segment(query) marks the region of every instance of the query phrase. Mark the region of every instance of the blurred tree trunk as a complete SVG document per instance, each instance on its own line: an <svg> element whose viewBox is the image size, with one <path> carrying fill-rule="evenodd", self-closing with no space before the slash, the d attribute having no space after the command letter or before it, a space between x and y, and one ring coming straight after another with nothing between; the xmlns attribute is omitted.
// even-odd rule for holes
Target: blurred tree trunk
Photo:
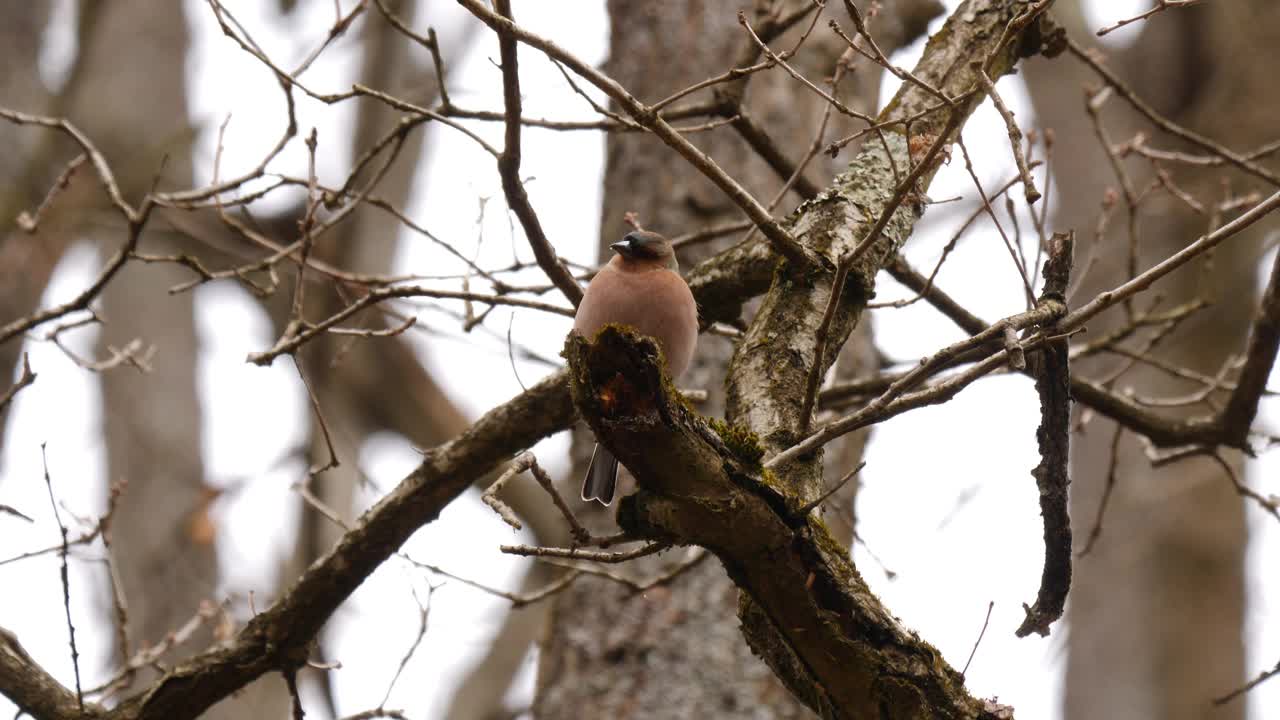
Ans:
<svg viewBox="0 0 1280 720"><path fill-rule="evenodd" d="M1137 442L1127 435L1121 444L1116 484L1095 548L1077 562L1070 601L1065 710L1067 720L1117 717L1242 719L1244 701L1216 708L1209 701L1244 682L1245 549L1247 541L1244 508L1220 465L1203 458L1153 470ZM1107 64L1145 99L1168 118L1243 153L1274 137L1280 106L1272 69L1280 57L1280 10L1272 0L1249 0L1169 11L1146 22L1134 46L1112 53ZM1087 251L1105 187L1120 188L1084 111L1082 87L1101 82L1077 61L1064 57L1052 62L1032 58L1025 70L1040 125L1056 130L1055 186L1072 190L1054 193L1055 227L1078 230L1078 259ZM1158 285L1164 311L1203 293L1216 303L1160 345L1162 359L1214 375L1227 354L1242 350L1254 309L1259 240L1277 224L1269 219L1217 251L1214 273L1205 281L1197 268L1177 273ZM1074 449L1071 509L1076 536L1082 544L1093 527L1107 475L1114 424L1094 418ZM1209 221L1166 193L1157 192L1138 211L1141 270L1205 233ZM1124 204L1121 198L1100 256L1103 260L1077 294L1083 298L1123 278L1129 244ZM1156 148L1189 150L1137 118L1121 99L1112 97L1101 115L1114 143L1126 142L1141 128ZM1167 165L1177 185L1207 202L1222 200L1224 171ZM1190 386L1139 365L1117 383L1145 395L1183 395ZM1077 3L1058 3L1057 14L1073 37L1092 45ZM1227 172L1232 192L1273 191L1252 178ZM1125 162L1138 191L1153 177L1145 160ZM1118 367L1114 357L1079 366L1092 378ZM1090 335L1101 335L1108 328L1090 323ZM1203 405L1180 411L1202 413Z"/></svg>
<svg viewBox="0 0 1280 720"><path fill-rule="evenodd" d="M534 712L540 718L603 717L626 718L811 717L750 650L739 632L738 592L713 559L682 573L673 583L640 594L598 577L582 578L556 599L553 621L542 644ZM605 71L644 101L651 102L733 67L748 40L736 19L740 8L756 23L757 11L775 4L737 0L637 3L610 1L611 53ZM639 133L621 133L608 136L600 261L608 260L608 245L627 232L623 214L634 211L645 227L671 236L741 219L739 212L713 185L657 140ZM819 128L824 102L777 69L751 77L744 106L792 163L800 162ZM758 198L768 202L782 185L778 175L729 126L688 136ZM702 334L695 364L680 385L708 390L711 399L697 408L704 415L721 416L724 411L724 376L733 345L722 337ZM845 47L825 25L830 16L849 26L847 18L831 4L793 63L814 82L825 83ZM939 9L931 2L890 2L874 26L889 52L920 32ZM862 63L846 80L840 91L855 108L873 113L879 85L879 69ZM861 327L846 347L848 372L875 368L868 327ZM842 473L858 460L865 434L829 451ZM821 188L838 164L821 155L804 174ZM678 257L686 269L733 239L686 249ZM584 473L592 438L576 442L574 482ZM629 564L630 575L646 576L672 561ZM849 125L834 113L825 141L844 135ZM772 44L777 48L791 48L808 20ZM852 486L830 504L852 508ZM797 203L794 191L774 213L779 217ZM854 528L846 523L837 528L848 543ZM784 14L799 5L779 2ZM704 93L687 97L686 102L711 97ZM620 492L628 491L625 471Z"/></svg>
<svg viewBox="0 0 1280 720"><path fill-rule="evenodd" d="M351 521L361 512L355 505L355 490L365 482L359 464L359 450L375 432L386 431L401 435L415 447L434 447L457 435L470 423L423 365L412 337L407 334L391 338L373 339L325 335L298 356L314 388L340 464L311 478L313 492L328 506ZM359 81L425 107L434 105L440 94L427 52L394 29L376 9L369 10L360 27L363 62ZM395 216L367 205L353 211L353 217L316 245L314 256L337 267L368 274L392 274L402 225ZM397 159L373 193L393 206L405 210L426 191L419 161L433 126L425 124L406 137ZM298 547L286 576L291 578L334 545L342 530L308 506L304 511ZM360 103L349 151L356 156L395 129L402 116L381 103L370 100ZM313 319L337 312L345 302L328 279L311 274L305 314ZM552 513L542 510L541 498L525 491L510 494L511 507L537 532L551 527ZM467 23L456 33L443 33L440 40L451 56L461 56L476 27ZM313 417L310 461L318 469L329 461L329 449ZM278 334L289 321L288 292L282 292L268 304ZM385 5L409 26L414 26L419 3L394 0ZM380 314L364 314L366 328L390 327ZM374 174L367 171L359 180L368 183ZM493 691L485 687L486 700Z"/></svg>
<svg viewBox="0 0 1280 720"><path fill-rule="evenodd" d="M419 348L410 332L394 338L374 339L326 335L318 339L297 356L313 387L339 464L310 478L313 494L350 522L359 514L354 492L366 481L359 466L359 451L374 433L385 431L398 434L415 447L434 447L459 434L470 422L419 360ZM427 51L397 31L372 7L360 24L363 59L358 81L423 106L433 106L440 95ZM323 238L313 250L313 256L334 266L361 273L391 275L403 226L395 216L367 205L352 212L353 217ZM420 164L434 126L422 125L406 136L396 161L380 180L373 193L394 207L406 210L425 190ZM291 579L331 547L343 530L309 506L304 508L296 551L284 577ZM563 533L541 490L525 485L511 488L503 497L543 543L558 544ZM402 116L382 103L367 99L359 104L354 133L346 150L356 157L395 129ZM311 273L304 312L309 319L336 313L346 302L333 281ZM508 637L495 644L484 666L509 679L514 675L533 637ZM493 704L495 688L486 680L472 693L460 692L450 717L474 717L471 703ZM289 321L291 289L283 289L264 304L279 334ZM443 32L439 39L450 57L461 57L477 26L467 22L455 33ZM313 415L309 460L312 468L323 468L329 461L329 448ZM392 0L385 5L406 24L416 28L419 2ZM271 224L282 231L281 245L296 240L296 221L278 218ZM362 316L364 328L381 329L393 324L374 312ZM512 614L541 620L546 611L533 606ZM526 584L543 585L548 574L537 568ZM374 173L367 170L357 184L371 182ZM319 675L325 695L329 695L327 675ZM521 623L516 629L538 627L537 623Z"/></svg>
<svg viewBox="0 0 1280 720"><path fill-rule="evenodd" d="M62 250L59 240L68 234L44 230L35 235L29 235L18 229L15 220L19 213L38 206L43 190L40 185L51 181L57 175L37 166L34 160L47 133L0 122L0 147L7 149L0 156L0 318L0 324L29 313L35 309ZM49 4L46 0L0 5L0 66L10 70L0 73L0 104L33 113L45 112L50 96L36 71L41 33L48 20ZM23 343L12 341L0 345L0 388L7 389L20 362ZM0 449L4 446L7 410L0 411Z"/></svg>
<svg viewBox="0 0 1280 720"><path fill-rule="evenodd" d="M113 556L128 604L128 635L134 651L143 643L154 644L192 617L202 601L218 601L216 529L208 512L215 493L206 485L201 454L201 413L196 390L197 339L195 335L192 292L169 296L166 289L190 275L177 267L130 264L105 291L99 352L102 357L136 339L156 348L147 374L123 366L102 374L109 480L128 482L113 525ZM67 101L67 115L98 145L112 165L126 197L136 198L155 184L162 189L189 187L192 181L191 150L194 133L188 121L185 69L189 41L187 21L180 4L161 9L148 0L130 0L100 5L89 12L79 51L85 71ZM278 676L259 681L213 709L209 718L283 718L289 702ZM91 236L107 254L123 241L124 232L118 217L93 229ZM172 236L152 231L143 234L141 252L170 253L180 250ZM204 649L214 638L207 630L178 650L179 657ZM146 684L154 673L148 669L139 680Z"/></svg>

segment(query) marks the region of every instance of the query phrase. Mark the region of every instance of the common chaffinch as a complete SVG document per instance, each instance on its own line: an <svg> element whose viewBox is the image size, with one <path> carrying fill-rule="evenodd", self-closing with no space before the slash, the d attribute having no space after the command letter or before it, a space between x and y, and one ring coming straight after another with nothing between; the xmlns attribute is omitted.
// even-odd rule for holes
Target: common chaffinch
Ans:
<svg viewBox="0 0 1280 720"><path fill-rule="evenodd" d="M610 246L617 254L592 279L576 312L573 330L589 340L606 324L613 323L630 326L640 333L658 341L666 358L668 370L672 379L678 378L689 366L697 343L698 331L697 307L690 289L679 273L671 242L656 232L634 231ZM606 505L614 499L619 462L608 449L597 443L583 484L582 497L585 502L594 499Z"/></svg>

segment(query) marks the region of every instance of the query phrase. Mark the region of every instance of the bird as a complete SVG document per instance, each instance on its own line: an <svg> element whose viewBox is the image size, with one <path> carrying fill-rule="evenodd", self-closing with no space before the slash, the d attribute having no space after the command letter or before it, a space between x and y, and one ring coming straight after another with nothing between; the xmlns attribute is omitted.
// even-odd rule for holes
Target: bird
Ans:
<svg viewBox="0 0 1280 720"><path fill-rule="evenodd" d="M634 230L609 247L616 253L591 280L575 313L574 332L591 340L604 325L612 323L630 326L640 333L656 340L663 350L670 376L674 380L686 371L694 355L699 329L697 306L689 287L681 275L671 242L657 232ZM616 487L618 460L610 451L597 442L582 488L582 500L595 500L606 506L612 502Z"/></svg>

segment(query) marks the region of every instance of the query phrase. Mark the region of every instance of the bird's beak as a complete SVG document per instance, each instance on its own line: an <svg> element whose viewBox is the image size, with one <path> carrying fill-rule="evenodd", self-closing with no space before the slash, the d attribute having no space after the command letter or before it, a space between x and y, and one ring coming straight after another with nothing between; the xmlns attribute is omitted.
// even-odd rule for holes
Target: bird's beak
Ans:
<svg viewBox="0 0 1280 720"><path fill-rule="evenodd" d="M630 243L624 240L611 244L610 248L619 254L629 258L631 249Z"/></svg>

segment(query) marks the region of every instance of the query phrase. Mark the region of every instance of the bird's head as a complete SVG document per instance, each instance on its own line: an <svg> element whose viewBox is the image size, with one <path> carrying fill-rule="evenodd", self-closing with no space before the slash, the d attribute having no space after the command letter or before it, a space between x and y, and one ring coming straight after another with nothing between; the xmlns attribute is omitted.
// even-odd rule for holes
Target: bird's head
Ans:
<svg viewBox="0 0 1280 720"><path fill-rule="evenodd" d="M637 230L629 233L619 242L613 243L610 247L621 256L627 260L664 266L674 271L678 271L678 266L672 245L664 236L654 232Z"/></svg>

